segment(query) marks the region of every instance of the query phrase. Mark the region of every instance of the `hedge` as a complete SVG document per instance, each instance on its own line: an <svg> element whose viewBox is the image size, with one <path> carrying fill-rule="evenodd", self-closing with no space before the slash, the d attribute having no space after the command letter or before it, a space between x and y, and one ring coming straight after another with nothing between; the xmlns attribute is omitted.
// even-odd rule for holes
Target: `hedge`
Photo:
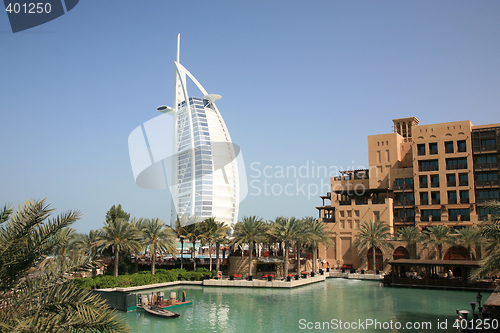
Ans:
<svg viewBox="0 0 500 333"><path fill-rule="evenodd" d="M117 277L106 275L99 275L94 277L82 278L76 278L72 280L75 287L82 289L97 289L104 288L127 287L147 285L151 284L177 281L179 275L182 275L182 280L189 281L193 275L196 281L201 281L206 274L210 277L214 276L216 271L210 271L205 268L200 268L195 272L191 271L187 271L184 269L174 269L170 270L162 269L157 269L154 276L148 271L142 271L137 273L131 274L120 275Z"/></svg>

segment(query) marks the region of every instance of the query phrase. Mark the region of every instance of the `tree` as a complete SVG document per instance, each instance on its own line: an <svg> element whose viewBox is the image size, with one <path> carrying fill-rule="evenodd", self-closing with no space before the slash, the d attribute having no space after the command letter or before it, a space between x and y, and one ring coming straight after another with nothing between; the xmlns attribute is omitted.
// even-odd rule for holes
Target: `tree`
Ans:
<svg viewBox="0 0 500 333"><path fill-rule="evenodd" d="M188 225L186 225L185 229L186 233L186 237L193 245L191 254L193 259L194 267L193 265L195 273L196 271L196 246L195 248L196 243L199 239L200 235L199 224L199 219L197 216L193 216L188 219Z"/></svg>
<svg viewBox="0 0 500 333"><path fill-rule="evenodd" d="M480 262L480 267L471 272L469 279L473 281L478 279L492 272L497 269L500 269L500 201L493 201L486 203L485 207L493 210L497 214L493 214L492 218L480 227L482 236L486 239L486 255Z"/></svg>
<svg viewBox="0 0 500 333"><path fill-rule="evenodd" d="M361 226L357 229L358 233L353 244L357 249L361 251L360 253L363 257L367 253L370 248L372 249L373 261L373 269L377 271L376 262L376 248L383 250L393 249L394 245L389 242L391 235L389 226L384 222L378 220L374 222L362 222Z"/></svg>
<svg viewBox="0 0 500 333"><path fill-rule="evenodd" d="M325 223L321 222L316 219L312 217L304 217L304 223L308 225L309 233L310 237L309 238L308 243L312 248L313 272L316 272L317 256L317 249L320 243L326 245L331 244L331 241L326 230L326 226Z"/></svg>
<svg viewBox="0 0 500 333"><path fill-rule="evenodd" d="M126 212L122 209L121 204L119 204L116 208L114 204L106 214L106 221L114 221L118 219L122 219L128 222L130 219L130 214Z"/></svg>
<svg viewBox="0 0 500 333"><path fill-rule="evenodd" d="M180 240L181 244L181 269L183 269L183 253L184 241L187 237L187 232L185 227L186 225L186 221L187 219L185 215L181 217L177 216L176 221L175 232L178 239Z"/></svg>
<svg viewBox="0 0 500 333"><path fill-rule="evenodd" d="M284 244L284 276L287 276L288 272L288 256L289 248L295 236L298 231L298 220L294 217L287 218L283 217L277 217L274 222L271 223L269 231L269 234L275 237Z"/></svg>
<svg viewBox="0 0 500 333"><path fill-rule="evenodd" d="M91 263L93 263L92 272L92 276L96 276L96 261L98 257L98 248L95 244L98 238L99 231L95 230L90 230L88 234L77 234L74 240L70 245L70 249L73 251L77 251L81 253L88 258Z"/></svg>
<svg viewBox="0 0 500 333"><path fill-rule="evenodd" d="M101 252L110 247L114 256L114 276L118 276L118 268L120 251L124 250L132 252L139 252L141 249L141 245L139 241L139 235L137 229L132 224L121 218L114 219L116 220L111 219L107 221L102 229L98 239L95 244L101 248Z"/></svg>
<svg viewBox="0 0 500 333"><path fill-rule="evenodd" d="M451 233L449 228L443 225L436 225L434 226L428 227L426 233L428 237L426 241L424 242L427 247L433 247L437 248L438 254L438 261L443 259L442 249L444 244L453 244L453 239L450 237Z"/></svg>
<svg viewBox="0 0 500 333"><path fill-rule="evenodd" d="M410 259L416 259L416 244L426 239L425 235L421 233L419 228L414 226L409 226L400 229L397 233L396 240L402 241L406 243L410 253Z"/></svg>
<svg viewBox="0 0 500 333"><path fill-rule="evenodd" d="M224 223L216 221L214 217L211 217L206 219L200 223L200 237L208 243L209 247L209 257L210 263L209 270L212 271L212 256L211 258L212 245L217 242L219 245L216 244L216 258L217 264L219 259L219 252L220 240L225 236L226 232L229 228L229 227L224 226ZM217 265L217 270L219 267Z"/></svg>
<svg viewBox="0 0 500 333"><path fill-rule="evenodd" d="M262 219L256 216L252 216L250 217L244 217L242 221L235 224L234 231L234 235L233 244L239 244L246 243L249 247L249 267L248 276L252 276L252 258L254 243L258 243L262 242L266 240L267 225Z"/></svg>
<svg viewBox="0 0 500 333"><path fill-rule="evenodd" d="M220 257L219 250L222 242L223 243L227 243L227 233L231 228L227 226L222 222L215 221L216 226L215 226L214 230L215 238L214 238L216 249L216 271L219 272L220 270Z"/></svg>
<svg viewBox="0 0 500 333"><path fill-rule="evenodd" d="M163 220L156 218L154 219L146 219L141 231L142 244L149 249L151 256L151 274L155 275L155 267L157 251L168 253L171 253L175 259L177 250L176 247L176 237L173 229L165 224Z"/></svg>
<svg viewBox="0 0 500 333"><path fill-rule="evenodd" d="M296 274L300 276L301 268L300 258L302 250L302 245L307 243L310 241L311 237L309 226L304 220L298 218L297 223L297 229L292 238L294 241L296 246L297 254L296 258L297 258Z"/></svg>
<svg viewBox="0 0 500 333"><path fill-rule="evenodd" d="M478 251L482 243L482 238L481 231L478 227L475 226L471 227L467 227L457 230L457 239L454 241L457 245L466 247L468 251L469 260L473 260L472 253L474 252L476 258L479 259L480 251Z"/></svg>
<svg viewBox="0 0 500 333"><path fill-rule="evenodd" d="M45 204L45 200L38 201L28 201L15 211L7 206L0 210L0 304L2 304L0 312L0 332L131 332L126 323L109 308L100 297L86 290L77 290L70 287L70 281L64 278L64 273L87 268L83 262L76 266L68 264L69 269L65 272L48 272L41 270L34 274L28 273L47 256L55 251L59 243L58 233L79 219L80 214L77 210L60 214L54 218L49 217L55 211ZM16 292L11 292L11 288L16 288Z"/></svg>
<svg viewBox="0 0 500 333"><path fill-rule="evenodd" d="M144 227L146 220L145 218L135 218L135 217L130 220L130 224L138 231L138 236L140 239L140 233L141 231ZM134 263L134 272L138 273L139 269L139 265L140 255L144 252L143 250L145 249L141 249L141 251L137 252L131 252L131 255L135 258Z"/></svg>

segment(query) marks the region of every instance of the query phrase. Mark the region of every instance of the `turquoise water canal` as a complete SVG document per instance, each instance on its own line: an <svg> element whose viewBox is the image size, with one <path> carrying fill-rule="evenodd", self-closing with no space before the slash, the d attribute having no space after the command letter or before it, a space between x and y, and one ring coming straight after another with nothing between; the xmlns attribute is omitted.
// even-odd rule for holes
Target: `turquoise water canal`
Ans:
<svg viewBox="0 0 500 333"><path fill-rule="evenodd" d="M453 326L457 309L471 310L468 302L476 300L476 292L464 291L436 290L383 287L380 282L339 279L328 279L324 282L293 289L283 289L185 286L144 290L143 294L164 290L165 296L174 291L180 295L182 291L186 291L187 298L194 301L193 305L174 309L182 315L176 319L158 318L144 312L136 311L123 313L134 332L179 332L186 331L209 332L302 332L306 331L369 332L456 332ZM483 304L491 293L483 293Z"/></svg>

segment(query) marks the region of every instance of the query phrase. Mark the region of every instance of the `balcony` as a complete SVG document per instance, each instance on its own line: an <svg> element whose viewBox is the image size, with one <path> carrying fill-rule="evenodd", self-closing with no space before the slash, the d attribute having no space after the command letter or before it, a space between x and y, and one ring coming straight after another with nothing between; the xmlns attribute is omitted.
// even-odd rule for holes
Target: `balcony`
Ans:
<svg viewBox="0 0 500 333"><path fill-rule="evenodd" d="M457 198L448 198L448 204L457 204L458 201Z"/></svg>
<svg viewBox="0 0 500 333"><path fill-rule="evenodd" d="M368 203L368 199L356 199L355 202L356 205L367 205Z"/></svg>
<svg viewBox="0 0 500 333"><path fill-rule="evenodd" d="M498 162L491 162L487 163L479 163L475 164L474 169L477 170L485 170L498 169Z"/></svg>
<svg viewBox="0 0 500 333"><path fill-rule="evenodd" d="M420 205L427 205L429 204L429 200L427 199L421 199L420 201Z"/></svg>
<svg viewBox="0 0 500 333"><path fill-rule="evenodd" d="M409 216L411 217L394 217L394 222L398 223L402 223L415 222L415 217L413 216Z"/></svg>
<svg viewBox="0 0 500 333"><path fill-rule="evenodd" d="M394 184L393 186L393 190L396 191L400 191L409 190L409 191L414 189L414 185L412 184L403 184L405 185L397 184L399 185Z"/></svg>
<svg viewBox="0 0 500 333"><path fill-rule="evenodd" d="M462 163L458 164L452 164L446 165L446 170L456 170L467 169L467 164L465 163Z"/></svg>
<svg viewBox="0 0 500 333"><path fill-rule="evenodd" d="M468 186L469 184L468 185L468 180L462 180L460 181L459 182L459 186Z"/></svg>
<svg viewBox="0 0 500 333"><path fill-rule="evenodd" d="M470 199L468 198L460 198L460 203L462 204L466 204L470 203Z"/></svg>
<svg viewBox="0 0 500 333"><path fill-rule="evenodd" d="M441 216L437 216L438 215L434 216L421 216L420 219L421 222L437 221L441 221Z"/></svg>
<svg viewBox="0 0 500 333"><path fill-rule="evenodd" d="M415 201L413 200L404 200L402 201L394 201L394 206L413 206L415 205Z"/></svg>
<svg viewBox="0 0 500 333"><path fill-rule="evenodd" d="M500 198L496 197L491 197L493 198L476 198L476 202L479 203L484 203L490 201L494 201L492 200L498 201Z"/></svg>
<svg viewBox="0 0 500 333"><path fill-rule="evenodd" d="M431 201L432 205L439 205L440 203L440 199L432 199Z"/></svg>
<svg viewBox="0 0 500 333"><path fill-rule="evenodd" d="M385 204L385 198L381 199L372 199L372 204Z"/></svg>
<svg viewBox="0 0 500 333"><path fill-rule="evenodd" d="M452 215L454 216L449 216L448 219L448 221L458 221L458 215Z"/></svg>
<svg viewBox="0 0 500 333"><path fill-rule="evenodd" d="M495 151L496 149L496 145L482 145L484 146L480 146L480 151Z"/></svg>
<svg viewBox="0 0 500 333"><path fill-rule="evenodd" d="M339 201L339 205L351 205L351 200L347 200L345 201Z"/></svg>
<svg viewBox="0 0 500 333"><path fill-rule="evenodd" d="M440 183L438 182L431 182L431 187L436 188L438 188Z"/></svg>
<svg viewBox="0 0 500 333"><path fill-rule="evenodd" d="M484 188L499 187L499 180L482 180L480 181L476 181L476 187L480 187Z"/></svg>
<svg viewBox="0 0 500 333"><path fill-rule="evenodd" d="M447 187L455 187L456 185L456 181L448 181L447 183Z"/></svg>
<svg viewBox="0 0 500 333"><path fill-rule="evenodd" d="M432 165L428 166L420 166L419 168L419 172L434 171L438 171L439 169L437 165Z"/></svg>
<svg viewBox="0 0 500 333"><path fill-rule="evenodd" d="M428 183L420 183L420 188L428 188Z"/></svg>
<svg viewBox="0 0 500 333"><path fill-rule="evenodd" d="M460 220L463 221L470 221L470 215L460 215Z"/></svg>
<svg viewBox="0 0 500 333"><path fill-rule="evenodd" d="M324 217L323 219L322 217L322 222L327 223L335 223L335 218L328 218Z"/></svg>
<svg viewBox="0 0 500 333"><path fill-rule="evenodd" d="M479 215L478 217L479 221L485 221L489 220L490 216L491 215Z"/></svg>

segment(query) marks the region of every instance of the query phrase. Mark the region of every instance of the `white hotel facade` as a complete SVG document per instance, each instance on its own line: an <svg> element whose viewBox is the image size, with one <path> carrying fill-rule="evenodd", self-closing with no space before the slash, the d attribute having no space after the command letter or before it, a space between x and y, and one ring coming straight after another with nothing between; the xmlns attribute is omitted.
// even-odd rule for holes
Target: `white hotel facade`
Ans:
<svg viewBox="0 0 500 333"><path fill-rule="evenodd" d="M172 213L172 222L178 216L185 216L187 221L192 217L196 217L201 220L212 216L229 226L237 222L240 199L240 176L244 176L244 167L239 147L232 143L230 135L223 119L215 103L222 96L214 94L209 94L197 80L179 61L180 36L179 34L175 67L175 76L174 99L173 107L159 106L157 110L173 117L173 123L172 158L165 159L165 167L168 184L170 188L173 202ZM187 88L187 78L191 80L201 92L201 97L193 97L189 95ZM239 163L242 170L238 170Z"/></svg>

